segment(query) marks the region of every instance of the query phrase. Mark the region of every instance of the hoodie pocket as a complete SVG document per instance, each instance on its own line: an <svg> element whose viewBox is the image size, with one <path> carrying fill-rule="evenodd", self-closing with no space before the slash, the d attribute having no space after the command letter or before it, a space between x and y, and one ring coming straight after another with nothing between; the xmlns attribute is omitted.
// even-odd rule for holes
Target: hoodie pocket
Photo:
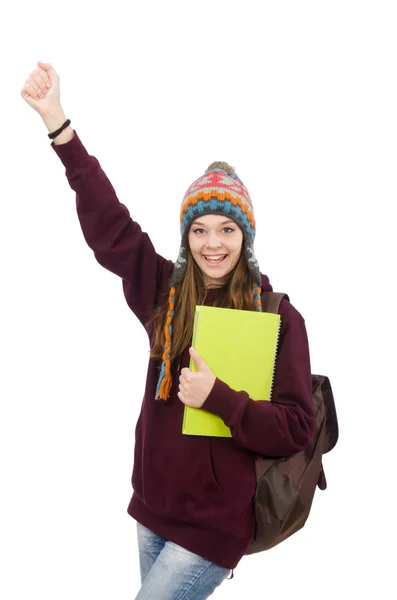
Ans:
<svg viewBox="0 0 397 600"><path fill-rule="evenodd" d="M208 527L212 525L215 516L224 500L224 494L217 480L213 465L210 437L183 436L175 439L175 445L168 452L156 456L152 453L144 457L144 477L143 488L146 503L160 512L165 513L168 517L187 521Z"/></svg>
<svg viewBox="0 0 397 600"><path fill-rule="evenodd" d="M213 450L213 442L211 437L208 438L209 444L209 453L212 476L221 494L223 495L223 494L216 472L214 457Z"/></svg>

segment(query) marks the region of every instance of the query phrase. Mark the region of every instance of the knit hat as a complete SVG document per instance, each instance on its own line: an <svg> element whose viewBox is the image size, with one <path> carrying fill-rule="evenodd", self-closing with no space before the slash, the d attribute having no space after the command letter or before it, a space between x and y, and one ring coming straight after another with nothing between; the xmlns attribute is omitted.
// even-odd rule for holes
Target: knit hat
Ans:
<svg viewBox="0 0 397 600"><path fill-rule="evenodd" d="M172 341L172 320L174 316L175 296L175 287L184 277L187 265L187 256L188 234L191 224L199 217L206 214L214 214L226 216L235 221L242 229L244 250L248 269L251 273L255 282L255 286L253 292L256 304L256 310L261 311L261 277L258 262L255 256L253 245L256 231L253 207L248 191L231 166L224 162L213 162L207 169L204 174L192 183L185 194L182 202L180 214L181 234L181 246L170 283L169 306L165 327L166 342L163 355L163 361L156 391L156 400L166 400L169 396L170 389L172 384L170 356Z"/></svg>

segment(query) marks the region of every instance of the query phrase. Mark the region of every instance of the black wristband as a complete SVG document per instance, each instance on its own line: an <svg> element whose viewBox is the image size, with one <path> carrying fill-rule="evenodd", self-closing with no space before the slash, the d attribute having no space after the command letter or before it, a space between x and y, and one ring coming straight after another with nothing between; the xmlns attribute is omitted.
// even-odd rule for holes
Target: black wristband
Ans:
<svg viewBox="0 0 397 600"><path fill-rule="evenodd" d="M69 118L59 129L52 133L48 134L49 139L53 139L61 133L65 128L69 126L71 122Z"/></svg>

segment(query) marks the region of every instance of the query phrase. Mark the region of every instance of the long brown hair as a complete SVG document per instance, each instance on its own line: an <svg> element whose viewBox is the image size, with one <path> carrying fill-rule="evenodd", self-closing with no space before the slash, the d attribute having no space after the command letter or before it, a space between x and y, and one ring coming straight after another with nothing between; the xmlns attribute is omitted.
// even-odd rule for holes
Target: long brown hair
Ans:
<svg viewBox="0 0 397 600"><path fill-rule="evenodd" d="M170 355L170 362L191 344L195 310L195 307L204 303L207 292L201 270L195 261L188 245L187 250L187 267L183 280L175 286L175 297L174 316L172 322L172 345ZM220 307L247 310L256 310L253 291L256 284L247 266L243 248L238 262L228 277L226 292L221 299L213 304ZM164 353L165 339L165 324L169 305L168 301L156 309L153 316L147 325L148 330L154 332L154 345L150 352L150 356L157 359L161 359Z"/></svg>

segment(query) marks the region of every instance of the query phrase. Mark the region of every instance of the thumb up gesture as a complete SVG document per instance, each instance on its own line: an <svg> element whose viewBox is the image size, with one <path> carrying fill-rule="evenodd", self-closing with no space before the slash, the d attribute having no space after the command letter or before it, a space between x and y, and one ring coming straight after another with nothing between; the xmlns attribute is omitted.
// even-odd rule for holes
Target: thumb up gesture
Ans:
<svg viewBox="0 0 397 600"><path fill-rule="evenodd" d="M49 63L45 63L37 61L38 68L30 73L21 92L22 98L35 110L42 116L48 115L60 107L60 82L59 77L55 70Z"/></svg>
<svg viewBox="0 0 397 600"><path fill-rule="evenodd" d="M213 388L216 378L214 374L198 353L191 347L189 350L190 355L198 367L198 372L192 372L188 367L181 370L178 398L187 406L197 408L201 408Z"/></svg>

